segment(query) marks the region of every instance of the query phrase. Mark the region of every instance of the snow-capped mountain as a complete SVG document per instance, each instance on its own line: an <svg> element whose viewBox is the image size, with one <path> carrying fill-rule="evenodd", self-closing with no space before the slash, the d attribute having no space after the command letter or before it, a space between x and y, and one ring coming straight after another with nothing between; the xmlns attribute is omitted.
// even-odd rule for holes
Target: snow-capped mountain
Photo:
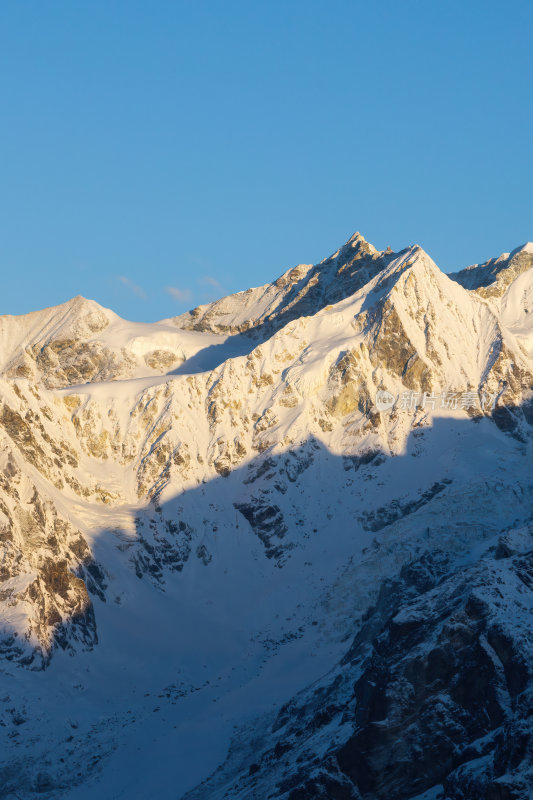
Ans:
<svg viewBox="0 0 533 800"><path fill-rule="evenodd" d="M458 800L527 798L533 781L532 604L533 244L454 274L444 275L421 247L379 252L357 233L331 257L316 265L299 265L275 281L154 324L131 323L85 298L19 317L0 316L0 622L0 798L213 798L317 798Z"/></svg>

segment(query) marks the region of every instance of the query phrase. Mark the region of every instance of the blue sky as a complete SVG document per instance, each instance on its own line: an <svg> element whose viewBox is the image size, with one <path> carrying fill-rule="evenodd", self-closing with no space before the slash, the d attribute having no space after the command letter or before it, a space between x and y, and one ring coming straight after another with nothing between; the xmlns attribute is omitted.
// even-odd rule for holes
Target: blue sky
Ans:
<svg viewBox="0 0 533 800"><path fill-rule="evenodd" d="M23 313L83 294L132 319L148 321L170 316L221 294L265 283L299 262L313 263L328 255L358 229L378 247L398 249L418 241L445 271L483 260L533 238L533 60L531 56L533 9L532 2L434 2L246 1L47 0L7 1L0 6L0 268L3 274L0 313Z"/></svg>

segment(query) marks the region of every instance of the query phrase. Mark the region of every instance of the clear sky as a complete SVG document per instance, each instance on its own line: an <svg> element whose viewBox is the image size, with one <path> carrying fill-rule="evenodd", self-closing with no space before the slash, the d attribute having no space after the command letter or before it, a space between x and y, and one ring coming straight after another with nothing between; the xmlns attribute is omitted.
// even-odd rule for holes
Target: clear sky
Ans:
<svg viewBox="0 0 533 800"><path fill-rule="evenodd" d="M5 0L0 5L0 267L2 275L0 313L21 313L64 301L77 294L90 297L130 319L149 321L173 315L215 296L268 282L296 263L315 263L331 253L357 229L379 249L420 243L445 271L480 261L533 239L533 3L528 0L365 1L349 0L142 0Z"/></svg>

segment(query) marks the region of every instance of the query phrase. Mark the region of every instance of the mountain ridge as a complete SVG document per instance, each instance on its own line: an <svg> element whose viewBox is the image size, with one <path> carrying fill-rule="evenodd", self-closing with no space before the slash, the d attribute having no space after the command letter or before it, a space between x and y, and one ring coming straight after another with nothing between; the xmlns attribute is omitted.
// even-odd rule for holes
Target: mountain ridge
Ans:
<svg viewBox="0 0 533 800"><path fill-rule="evenodd" d="M74 800L129 792L130 797L259 798L343 797L368 800L463 800L467 797L523 798L532 767L526 744L533 739L528 713L533 662L523 631L533 607L531 592L533 365L529 306L533 253L523 249L482 265L472 288L472 272L445 275L420 246L379 252L357 234L321 264L297 266L270 284L216 301L198 312L154 323L130 323L84 297L30 316L0 317L0 546L0 675L1 796ZM468 724L476 668L485 676L479 700L484 714ZM425 753L419 774L405 768L405 754ZM430 712L441 695L447 713ZM460 583L463 568L477 591Z"/></svg>

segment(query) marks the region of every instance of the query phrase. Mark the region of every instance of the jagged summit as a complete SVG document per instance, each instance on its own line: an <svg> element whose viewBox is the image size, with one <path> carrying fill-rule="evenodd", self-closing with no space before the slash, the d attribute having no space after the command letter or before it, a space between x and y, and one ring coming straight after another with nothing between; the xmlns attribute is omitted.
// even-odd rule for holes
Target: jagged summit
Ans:
<svg viewBox="0 0 533 800"><path fill-rule="evenodd" d="M501 297L509 286L518 275L530 271L533 264L533 244L529 242L516 248L509 253L504 253L481 264L476 264L455 273L449 273L451 278L470 290L478 291L481 295L487 298L494 297Z"/></svg>
<svg viewBox="0 0 533 800"><path fill-rule="evenodd" d="M516 254L520 252L530 253L533 254L533 242L527 242L517 248L513 251L512 255Z"/></svg>
<svg viewBox="0 0 533 800"><path fill-rule="evenodd" d="M353 250L357 253L367 255L378 255L377 249L365 239L363 235L356 231L337 252L323 261L328 261L332 259L346 259L351 250Z"/></svg>
<svg viewBox="0 0 533 800"><path fill-rule="evenodd" d="M353 294L367 283L390 262L394 254L390 252L379 253L360 233L355 233L340 249L315 266L302 264L286 272L273 283L225 297L210 304L198 307L173 319L177 327L218 333L242 333L253 329L262 336L269 335L291 320L317 313L322 308Z"/></svg>

